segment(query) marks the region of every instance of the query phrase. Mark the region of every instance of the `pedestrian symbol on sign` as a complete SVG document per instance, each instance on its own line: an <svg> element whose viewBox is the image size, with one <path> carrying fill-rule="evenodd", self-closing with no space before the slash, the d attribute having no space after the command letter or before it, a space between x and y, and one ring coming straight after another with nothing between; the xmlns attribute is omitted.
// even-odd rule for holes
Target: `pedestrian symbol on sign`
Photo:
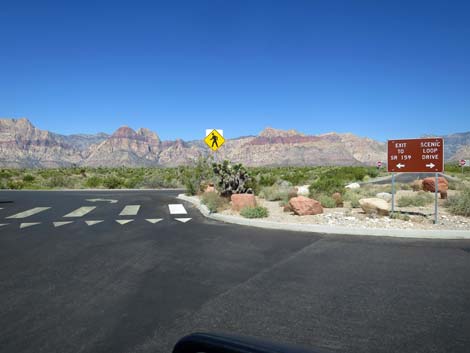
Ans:
<svg viewBox="0 0 470 353"><path fill-rule="evenodd" d="M216 133L212 133L211 139L212 141L211 148L217 147L215 148L218 148L219 147L217 142L218 138L215 134Z"/></svg>
<svg viewBox="0 0 470 353"><path fill-rule="evenodd" d="M214 151L216 151L223 145L225 141L222 135L219 131L223 131L221 130L212 129L208 134L206 130L206 136L204 140L205 142L208 146L210 148Z"/></svg>

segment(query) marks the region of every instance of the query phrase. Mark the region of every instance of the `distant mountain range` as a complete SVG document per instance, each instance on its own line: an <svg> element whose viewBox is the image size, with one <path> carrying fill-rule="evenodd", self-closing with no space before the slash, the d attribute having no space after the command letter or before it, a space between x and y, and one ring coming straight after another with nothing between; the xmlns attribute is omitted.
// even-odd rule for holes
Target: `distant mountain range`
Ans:
<svg viewBox="0 0 470 353"><path fill-rule="evenodd" d="M115 167L120 166L174 166L191 164L200 157L212 153L202 140L192 141L177 140L173 141L162 141L155 132L142 128L136 131L126 126L118 128L111 136L105 133L91 134L61 135L37 128L26 118L19 119L0 119L0 166L20 168L41 167L62 167L74 165ZM376 161L386 161L386 144L369 138L361 137L348 133L343 134L333 133L318 135L306 135L294 130L288 131L266 128L257 136L249 136L226 140L225 144L217 153L219 159L227 159L250 166L348 165L375 165ZM470 132L444 135L446 160L451 161L470 157Z"/></svg>

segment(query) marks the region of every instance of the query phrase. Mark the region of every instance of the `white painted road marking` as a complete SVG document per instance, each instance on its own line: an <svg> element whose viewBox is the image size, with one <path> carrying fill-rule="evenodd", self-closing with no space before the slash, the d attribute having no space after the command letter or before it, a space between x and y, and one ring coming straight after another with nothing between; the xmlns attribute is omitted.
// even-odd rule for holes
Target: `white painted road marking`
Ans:
<svg viewBox="0 0 470 353"><path fill-rule="evenodd" d="M91 226L102 222L105 220L89 220L84 222L89 226Z"/></svg>
<svg viewBox="0 0 470 353"><path fill-rule="evenodd" d="M73 223L75 221L63 221L61 222L53 222L54 227L60 227L67 224Z"/></svg>
<svg viewBox="0 0 470 353"><path fill-rule="evenodd" d="M138 211L139 213L140 205L126 205L123 209L119 215L124 216L130 216L137 215Z"/></svg>
<svg viewBox="0 0 470 353"><path fill-rule="evenodd" d="M133 221L133 219L123 219L121 220L116 220L116 222L122 225L126 224Z"/></svg>
<svg viewBox="0 0 470 353"><path fill-rule="evenodd" d="M42 224L39 222L34 222L30 223L21 223L20 225L20 229L27 228L35 225Z"/></svg>
<svg viewBox="0 0 470 353"><path fill-rule="evenodd" d="M187 214L187 212L182 204L170 204L168 205L170 213L171 214Z"/></svg>
<svg viewBox="0 0 470 353"><path fill-rule="evenodd" d="M183 223L185 223L189 221L190 220L192 219L190 218L176 218L174 219Z"/></svg>
<svg viewBox="0 0 470 353"><path fill-rule="evenodd" d="M9 219L14 218L16 219L23 218L25 218L31 216L49 209L52 207L35 207L35 208L22 212L16 214L5 218Z"/></svg>
<svg viewBox="0 0 470 353"><path fill-rule="evenodd" d="M0 228L2 226L8 225L6 224L0 224Z"/></svg>
<svg viewBox="0 0 470 353"><path fill-rule="evenodd" d="M101 199L97 198L99 199L86 199L86 201L91 202L101 202L99 201L106 202L113 203L113 204L118 202L118 200L110 199Z"/></svg>
<svg viewBox="0 0 470 353"><path fill-rule="evenodd" d="M151 223L154 224L161 221L163 219L159 218L156 218L158 219L147 219L145 220Z"/></svg>
<svg viewBox="0 0 470 353"><path fill-rule="evenodd" d="M69 217L81 217L85 215L90 212L96 208L96 206L83 206L85 207L81 207L71 212L64 216L63 216L64 218Z"/></svg>

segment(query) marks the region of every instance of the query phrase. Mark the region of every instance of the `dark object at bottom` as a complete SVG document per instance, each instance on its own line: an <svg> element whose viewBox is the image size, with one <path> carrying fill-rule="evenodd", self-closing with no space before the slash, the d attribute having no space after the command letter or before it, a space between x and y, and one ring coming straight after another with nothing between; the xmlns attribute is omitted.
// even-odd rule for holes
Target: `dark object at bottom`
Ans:
<svg viewBox="0 0 470 353"><path fill-rule="evenodd" d="M4 201L0 200L0 204L7 203L13 203L13 201Z"/></svg>
<svg viewBox="0 0 470 353"><path fill-rule="evenodd" d="M180 339L173 348L173 353L321 353L317 350L313 351L305 348L275 343L247 337L242 337L223 334L205 333L194 333Z"/></svg>

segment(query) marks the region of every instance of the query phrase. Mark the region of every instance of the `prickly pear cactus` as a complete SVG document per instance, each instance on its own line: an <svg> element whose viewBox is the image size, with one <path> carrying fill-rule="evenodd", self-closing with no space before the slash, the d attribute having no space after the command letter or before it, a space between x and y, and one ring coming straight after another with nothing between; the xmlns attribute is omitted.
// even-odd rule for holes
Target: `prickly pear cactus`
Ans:
<svg viewBox="0 0 470 353"><path fill-rule="evenodd" d="M246 187L246 183L251 179L247 172L245 168L240 164L232 164L228 161L224 159L223 163L213 163L213 169L214 173L218 180L218 184L221 195L227 197L231 196L232 194L251 193L253 189Z"/></svg>

